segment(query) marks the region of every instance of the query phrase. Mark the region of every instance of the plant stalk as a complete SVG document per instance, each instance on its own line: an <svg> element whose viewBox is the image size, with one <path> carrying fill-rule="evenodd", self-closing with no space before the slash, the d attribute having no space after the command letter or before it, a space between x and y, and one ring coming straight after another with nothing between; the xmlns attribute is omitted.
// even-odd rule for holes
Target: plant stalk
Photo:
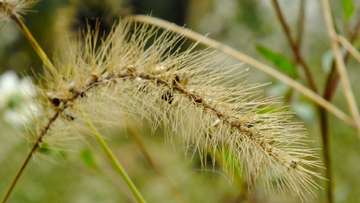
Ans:
<svg viewBox="0 0 360 203"><path fill-rule="evenodd" d="M30 32L27 28L25 24L21 21L16 14L11 13L10 16L16 23L25 36L33 47L36 52L38 55L42 60L47 67L51 72L52 73L56 73L55 68L52 63L49 59L46 54L42 49Z"/></svg>

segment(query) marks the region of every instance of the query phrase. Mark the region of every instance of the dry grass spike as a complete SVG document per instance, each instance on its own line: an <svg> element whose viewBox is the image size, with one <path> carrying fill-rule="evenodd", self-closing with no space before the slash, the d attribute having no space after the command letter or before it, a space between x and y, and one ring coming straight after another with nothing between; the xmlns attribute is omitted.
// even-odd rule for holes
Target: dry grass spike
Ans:
<svg viewBox="0 0 360 203"><path fill-rule="evenodd" d="M128 19L121 21L108 37L100 43L96 41L97 33L89 30L80 46L73 46L65 55L66 61L55 64L56 71L46 71L39 83L43 85L38 89L44 100L42 115L49 119L44 123L38 118L33 133L42 132L42 142L57 143L56 138L60 140L71 139L71 136L87 134L85 122L79 112L84 110L94 124L106 129L112 126L123 126L125 117L141 123L143 119L148 120L154 130L160 125L164 127L168 138L177 133L185 145L195 144L195 150L200 153L211 152L213 158L218 153L224 160L224 170L232 174L236 170L243 171L248 179L264 185L265 190L270 193L276 188L282 192L288 191L305 201L307 193L314 196L313 189L320 188L313 178L322 178L320 174L309 169L322 167L314 150L307 146L307 137L301 124L289 122L293 114L279 109L263 113L278 101L272 98L264 98L258 88L264 85L248 85L238 81L247 70L241 71L240 65L228 65L225 58L215 51L194 51L196 43L184 52L179 52L175 45L182 42L183 36L165 30L160 33L158 28L145 24L137 24ZM46 130L51 132L51 137L47 137L43 126L47 126ZM64 119L57 119L59 114ZM76 109L79 105L83 110Z"/></svg>

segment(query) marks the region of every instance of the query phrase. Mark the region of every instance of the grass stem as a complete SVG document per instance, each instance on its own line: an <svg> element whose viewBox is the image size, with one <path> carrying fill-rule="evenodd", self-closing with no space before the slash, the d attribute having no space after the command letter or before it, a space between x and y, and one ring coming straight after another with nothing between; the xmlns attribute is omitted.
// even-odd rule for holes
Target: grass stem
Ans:
<svg viewBox="0 0 360 203"><path fill-rule="evenodd" d="M11 14L11 17L15 22L28 40L33 47L36 52L41 59L49 69L50 69L51 73L55 73L55 68L52 63L49 59L46 54L42 49L35 39L32 35L30 31L28 30L26 26L16 14Z"/></svg>

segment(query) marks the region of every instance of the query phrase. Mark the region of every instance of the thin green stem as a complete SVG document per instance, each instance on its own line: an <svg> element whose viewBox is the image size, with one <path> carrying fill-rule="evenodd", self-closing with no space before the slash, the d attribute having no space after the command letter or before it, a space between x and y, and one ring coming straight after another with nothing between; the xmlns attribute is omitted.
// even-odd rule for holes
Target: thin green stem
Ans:
<svg viewBox="0 0 360 203"><path fill-rule="evenodd" d="M38 55L42 60L51 73L55 73L56 71L54 66L40 46L25 25L19 18L16 14L11 13L10 16L18 26L30 43L31 44Z"/></svg>
<svg viewBox="0 0 360 203"><path fill-rule="evenodd" d="M37 148L38 148L43 136L46 134L51 124L55 121L58 116L60 112L59 111L54 114L54 115L49 121L47 125L40 135L39 136L36 141L33 145L31 149L28 153L26 158L20 168L13 180L2 200L1 203L5 203L12 191L22 173L33 154ZM10 13L10 16L12 20L16 23L25 36L33 47L34 49L50 71L54 73L55 69L53 65L45 53L25 25L18 16L14 13Z"/></svg>
<svg viewBox="0 0 360 203"><path fill-rule="evenodd" d="M111 162L113 166L123 179L126 183L130 189L137 200L137 201L141 203L145 203L146 202L139 191L126 172L122 166L118 161L110 149L97 130L93 125L91 121L86 114L80 107L79 110L82 114L85 120L85 122L100 145Z"/></svg>

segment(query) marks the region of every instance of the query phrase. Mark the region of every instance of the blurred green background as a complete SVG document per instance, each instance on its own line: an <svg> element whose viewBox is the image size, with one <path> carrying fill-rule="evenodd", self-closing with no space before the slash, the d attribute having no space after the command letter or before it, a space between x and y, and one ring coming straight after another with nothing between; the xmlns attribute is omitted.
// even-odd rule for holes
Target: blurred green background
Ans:
<svg viewBox="0 0 360 203"><path fill-rule="evenodd" d="M202 34L210 33L210 37L274 67L274 65L257 51L257 46L266 47L294 62L294 57L270 0L136 0L130 1L94 0L88 1L42 0L24 17L25 23L49 57L53 56L55 51L62 49L67 40L82 27L86 26L86 18L91 23L98 18L105 33L121 15L140 14L149 14L187 27ZM38 150L18 182L8 202L136 202L129 190L112 168L96 142L88 138L85 142L79 142L76 148L59 152L51 150ZM31 145L21 134L23 127L17 116L15 107L22 99L17 87L22 85L22 75L33 76L32 70L36 73L42 73L42 62L14 22L9 21L0 29L0 181L0 195L4 194ZM285 202L281 193L267 197L261 187L253 188L248 192L244 177L236 178L230 183L228 176L218 166L215 171L200 171L201 165L199 157L185 159L183 144L175 138L173 143L167 143L160 128L153 136L145 122L143 126L137 126L137 131L144 141L154 159L187 202ZM324 92L326 79L329 75L333 58L329 51L330 43L324 20L320 0L278 0L279 4L294 38L299 34L299 25L300 5L304 3L304 24L301 45L301 52L310 68L311 73L320 92ZM356 131L329 113L329 137L333 174L334 202L360 202L360 143ZM157 175L146 160L133 140L124 129L113 129L108 136L108 143L131 177L149 202L177 202L166 183ZM318 109L309 99L256 69L244 64L250 68L249 83L272 83L265 87L264 93L269 96L282 96L285 104L296 113L293 120L303 122L308 131L310 139L315 141L309 144L315 148L322 148ZM330 0L336 30L345 37L349 37L349 30L358 32L358 24L360 20L360 1L352 1L354 10L351 16L347 17L342 5L343 1ZM359 104L360 87L357 83L360 75L359 64L350 56L346 66L353 90ZM341 85L338 84L332 103L347 114L348 110ZM309 198L308 202L326 202L326 190L319 189L316 193L317 197ZM298 81L308 86L303 73L299 71ZM286 202L302 202L301 201L286 194ZM360 42L357 37L352 41L355 47L360 48ZM15 88L9 88L11 80ZM320 180L319 185L325 185Z"/></svg>

